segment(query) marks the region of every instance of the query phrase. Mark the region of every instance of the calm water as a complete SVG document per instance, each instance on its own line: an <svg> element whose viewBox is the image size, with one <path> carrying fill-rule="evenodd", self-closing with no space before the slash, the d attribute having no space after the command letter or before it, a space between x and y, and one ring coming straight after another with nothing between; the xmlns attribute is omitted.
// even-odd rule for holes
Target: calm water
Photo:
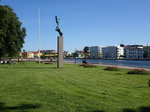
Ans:
<svg viewBox="0 0 150 112"><path fill-rule="evenodd" d="M150 68L150 61L142 61L128 60L106 60L92 59L87 59L86 61L89 63L97 64L101 64L114 65L128 66L135 67ZM82 63L83 59L76 59L77 64L78 63ZM71 60L71 59L64 59L67 60ZM75 61L75 59L72 59L73 60L71 61Z"/></svg>

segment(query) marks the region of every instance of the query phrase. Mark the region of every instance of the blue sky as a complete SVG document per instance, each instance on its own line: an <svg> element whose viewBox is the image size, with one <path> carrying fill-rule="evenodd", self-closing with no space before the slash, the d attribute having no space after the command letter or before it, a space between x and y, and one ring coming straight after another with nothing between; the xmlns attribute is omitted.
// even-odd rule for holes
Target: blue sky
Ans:
<svg viewBox="0 0 150 112"><path fill-rule="evenodd" d="M73 52L77 48L78 50L82 50L84 46L107 46L118 45L123 42L125 44L141 44L145 45L150 44L150 0L2 0L1 3L3 5L10 5L14 10L22 23L24 23L21 25L27 29L27 35L25 39L24 49L28 51L38 50L38 7L41 11L41 36L40 49L57 49L57 32L55 32L56 23L55 22L55 18L56 14L60 19L60 27L64 34L64 50Z"/></svg>

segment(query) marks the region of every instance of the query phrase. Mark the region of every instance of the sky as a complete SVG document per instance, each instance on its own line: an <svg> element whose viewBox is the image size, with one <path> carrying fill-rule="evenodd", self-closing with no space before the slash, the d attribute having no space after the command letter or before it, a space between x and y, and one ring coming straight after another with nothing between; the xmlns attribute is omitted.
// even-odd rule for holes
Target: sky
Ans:
<svg viewBox="0 0 150 112"><path fill-rule="evenodd" d="M0 3L2 5L8 5L12 7L22 23L22 27L25 27L27 31L27 35L25 38L25 43L23 49L27 51L34 51L38 50L38 9L40 9L40 50L47 50L52 49L57 50L57 38L58 34L55 30L56 27L55 16L58 16L60 19L60 28L64 35L64 50L72 52L76 49L83 50L84 46L111 46L118 45L122 43L126 45L137 44L150 45L150 0L2 0Z"/></svg>

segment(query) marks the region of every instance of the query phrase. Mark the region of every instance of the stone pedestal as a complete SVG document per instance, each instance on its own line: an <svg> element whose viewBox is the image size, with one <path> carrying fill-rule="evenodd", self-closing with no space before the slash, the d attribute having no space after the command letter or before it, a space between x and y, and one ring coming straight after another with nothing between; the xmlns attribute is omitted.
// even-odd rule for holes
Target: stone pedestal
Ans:
<svg viewBox="0 0 150 112"><path fill-rule="evenodd" d="M63 66L63 62L64 64L63 60L64 61L63 46L63 37L62 36L58 36L57 39L57 49L58 55L57 68L62 68Z"/></svg>

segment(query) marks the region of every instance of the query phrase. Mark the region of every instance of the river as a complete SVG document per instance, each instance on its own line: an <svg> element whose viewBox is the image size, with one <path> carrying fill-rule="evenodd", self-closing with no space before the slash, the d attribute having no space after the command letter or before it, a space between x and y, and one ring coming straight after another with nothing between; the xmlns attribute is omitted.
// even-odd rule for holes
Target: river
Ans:
<svg viewBox="0 0 150 112"><path fill-rule="evenodd" d="M135 67L146 68L150 68L150 61L146 61L136 60L107 60L93 59L87 59L86 58L87 63L99 64L110 65L116 65L120 66L118 65L123 66ZM73 61L75 62L75 60L76 60L76 64L77 63L82 63L83 60L84 60L86 59L66 59L64 60Z"/></svg>

